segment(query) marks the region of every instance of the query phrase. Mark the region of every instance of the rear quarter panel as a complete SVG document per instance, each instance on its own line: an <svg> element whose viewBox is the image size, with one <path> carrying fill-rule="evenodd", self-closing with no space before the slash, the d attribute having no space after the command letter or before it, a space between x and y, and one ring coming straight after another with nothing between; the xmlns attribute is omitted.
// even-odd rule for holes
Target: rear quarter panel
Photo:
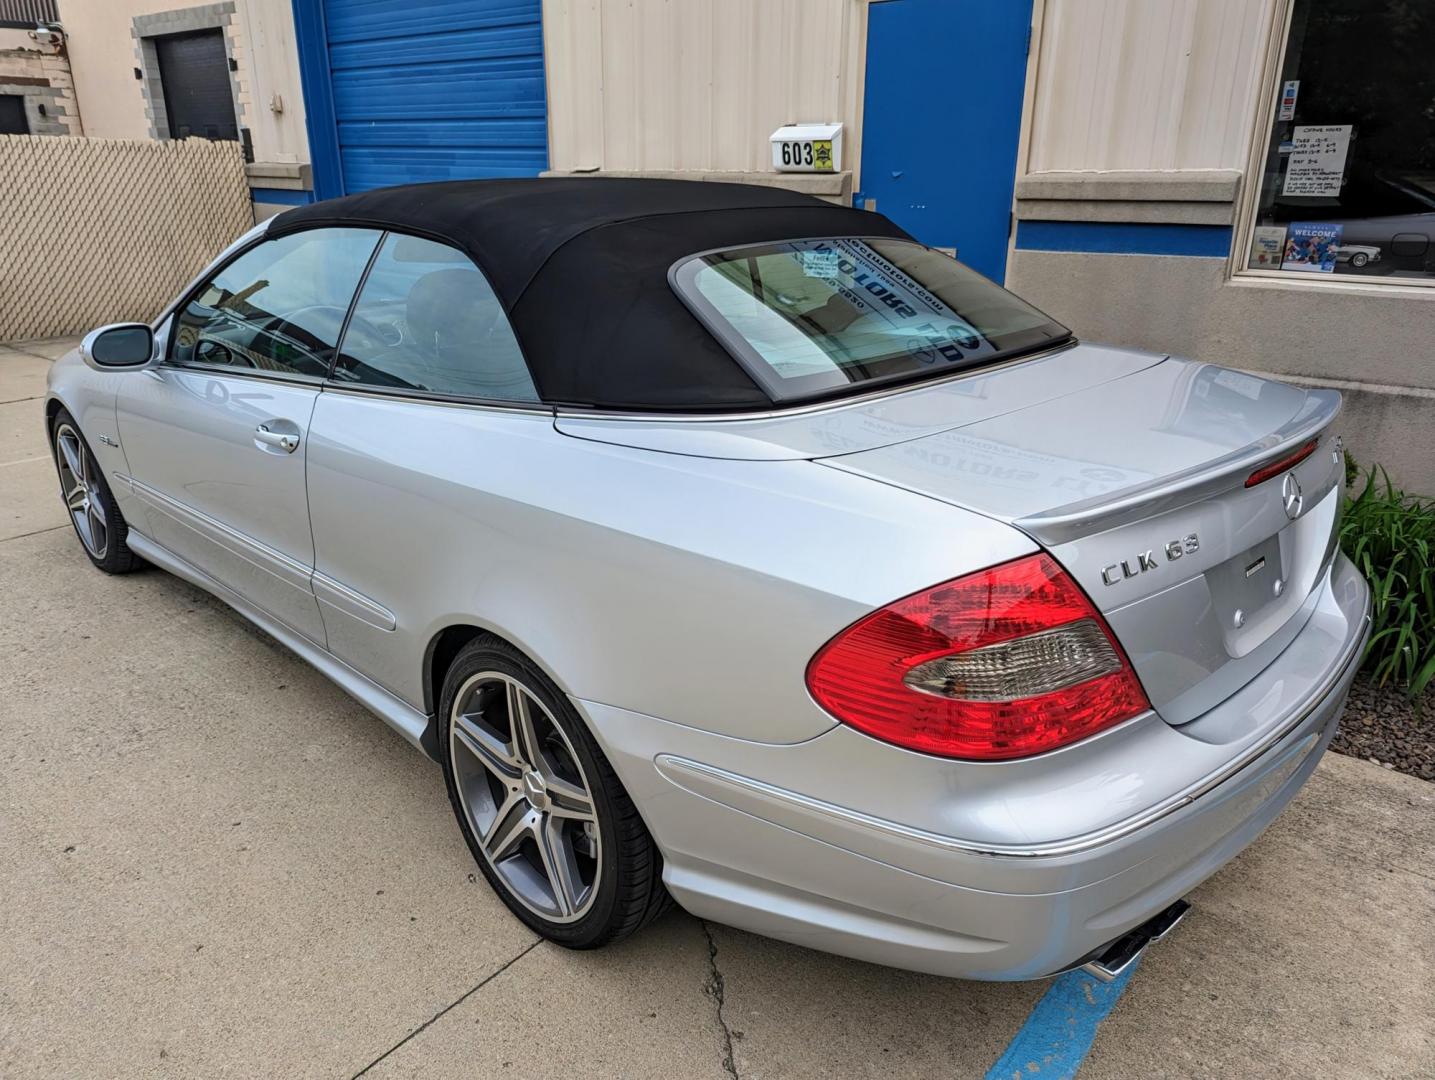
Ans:
<svg viewBox="0 0 1435 1080"><path fill-rule="evenodd" d="M346 623L351 662L417 708L430 709L422 679L425 650L444 627L465 623L493 630L528 653L571 695L743 739L784 744L812 737L835 724L806 692L804 673L809 658L835 632L877 606L953 576L1033 551L1035 544L1011 527L894 487L801 461L720 461L594 443L560 434L549 414L407 400L326 390L317 404L310 430L308 478L317 570L395 614L393 632L354 621Z"/></svg>

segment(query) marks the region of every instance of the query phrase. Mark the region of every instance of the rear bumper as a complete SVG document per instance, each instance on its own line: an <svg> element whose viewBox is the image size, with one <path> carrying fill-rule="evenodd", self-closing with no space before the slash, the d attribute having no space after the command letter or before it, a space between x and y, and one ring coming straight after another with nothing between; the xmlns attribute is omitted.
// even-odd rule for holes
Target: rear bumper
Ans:
<svg viewBox="0 0 1435 1080"><path fill-rule="evenodd" d="M1176 730L1152 716L1017 768L950 762L901 751L841 727L805 743L780 747L742 742L590 702L578 702L664 851L666 884L680 903L694 914L813 948L913 970L978 979L1034 979L1068 968L1170 905L1243 849L1280 813L1314 769L1335 731L1368 631L1369 592L1350 564L1340 557L1325 582L1313 619L1260 678L1207 715Z"/></svg>

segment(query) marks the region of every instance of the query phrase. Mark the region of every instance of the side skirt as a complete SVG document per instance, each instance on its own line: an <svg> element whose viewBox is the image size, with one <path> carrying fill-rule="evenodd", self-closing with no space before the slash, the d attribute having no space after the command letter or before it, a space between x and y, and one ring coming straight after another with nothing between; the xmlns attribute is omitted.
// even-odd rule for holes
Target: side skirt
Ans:
<svg viewBox="0 0 1435 1080"><path fill-rule="evenodd" d="M410 743L437 762L437 726L433 716L420 713L331 654L270 617L244 599L237 593L131 527L127 540L128 546L142 558L212 594L312 666L394 729Z"/></svg>

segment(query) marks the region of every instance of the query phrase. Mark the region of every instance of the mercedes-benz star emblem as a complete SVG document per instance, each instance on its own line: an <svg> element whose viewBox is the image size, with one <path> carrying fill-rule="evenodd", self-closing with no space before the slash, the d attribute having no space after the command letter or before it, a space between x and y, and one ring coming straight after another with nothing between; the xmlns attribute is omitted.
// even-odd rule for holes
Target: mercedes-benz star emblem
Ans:
<svg viewBox="0 0 1435 1080"><path fill-rule="evenodd" d="M1282 484L1282 503L1288 518L1294 521L1299 515L1303 505L1303 494L1298 480L1293 473L1287 473Z"/></svg>

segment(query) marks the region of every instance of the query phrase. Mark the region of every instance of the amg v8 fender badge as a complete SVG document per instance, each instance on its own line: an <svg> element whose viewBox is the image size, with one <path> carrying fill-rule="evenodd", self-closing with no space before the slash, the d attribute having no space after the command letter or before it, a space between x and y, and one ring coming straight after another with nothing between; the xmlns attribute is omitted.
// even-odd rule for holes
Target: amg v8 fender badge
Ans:
<svg viewBox="0 0 1435 1080"><path fill-rule="evenodd" d="M1114 564L1104 567L1101 572L1103 583L1108 586L1114 585L1122 580L1136 577L1141 574L1158 568L1160 561L1151 550L1147 550L1130 559L1124 559L1118 564ZM1167 542L1163 549L1166 561L1173 562L1188 554L1195 554L1199 549L1199 537L1195 532L1184 537Z"/></svg>

